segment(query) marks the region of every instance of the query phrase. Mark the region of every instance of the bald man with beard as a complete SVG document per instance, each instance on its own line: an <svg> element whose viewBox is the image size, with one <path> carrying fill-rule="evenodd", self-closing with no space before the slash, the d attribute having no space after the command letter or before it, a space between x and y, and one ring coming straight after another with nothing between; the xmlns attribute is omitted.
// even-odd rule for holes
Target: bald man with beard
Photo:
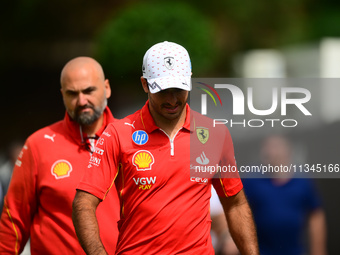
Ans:
<svg viewBox="0 0 340 255"><path fill-rule="evenodd" d="M30 239L31 254L85 254L80 245L76 236L71 217L72 213L72 202L75 195L77 186L89 161L96 162L96 158L91 155L96 150L95 144L107 125L115 120L107 105L107 100L111 94L109 81L105 78L101 65L93 59L88 57L78 57L69 61L64 67L61 73L61 92L66 111L64 119L37 131L28 137L17 159L8 191L5 199L0 221L0 254L20 254L24 248L26 243ZM116 189L113 184L110 190L96 212L98 218L99 230L98 234L109 254L114 254L118 235L117 222L119 218L119 199Z"/></svg>

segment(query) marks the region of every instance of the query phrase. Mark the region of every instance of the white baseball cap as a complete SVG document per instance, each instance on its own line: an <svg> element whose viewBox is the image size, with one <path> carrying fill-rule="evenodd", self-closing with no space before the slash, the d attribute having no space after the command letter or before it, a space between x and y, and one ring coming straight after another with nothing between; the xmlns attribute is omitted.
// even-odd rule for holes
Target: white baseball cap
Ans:
<svg viewBox="0 0 340 255"><path fill-rule="evenodd" d="M149 49L145 54L143 60L143 68L142 66L143 77L148 80L149 89L151 93L156 93L162 90L173 88L177 88L189 91L191 90L191 63L189 55L186 49L180 45L172 42L165 42L160 43L156 44Z"/></svg>

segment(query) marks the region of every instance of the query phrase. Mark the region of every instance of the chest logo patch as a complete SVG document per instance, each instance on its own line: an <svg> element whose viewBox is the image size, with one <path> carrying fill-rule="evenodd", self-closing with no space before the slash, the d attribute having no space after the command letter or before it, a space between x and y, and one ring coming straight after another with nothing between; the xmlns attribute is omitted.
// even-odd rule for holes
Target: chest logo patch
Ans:
<svg viewBox="0 0 340 255"><path fill-rule="evenodd" d="M147 143L148 139L148 135L145 131L141 130L138 130L134 132L132 136L132 140L133 140L135 144L139 145L143 145Z"/></svg>
<svg viewBox="0 0 340 255"><path fill-rule="evenodd" d="M208 141L209 137L209 132L208 128L200 127L201 128L196 128L196 132L198 140L203 144L204 144Z"/></svg>
<svg viewBox="0 0 340 255"><path fill-rule="evenodd" d="M52 166L51 171L52 175L57 179L65 178L70 176L70 174L72 171L72 166L68 161L64 160L57 160Z"/></svg>
<svg viewBox="0 0 340 255"><path fill-rule="evenodd" d="M137 171L142 171L151 170L152 166L154 163L154 158L152 154L149 151L145 150L140 150L135 153L132 159L132 162L134 166L136 166Z"/></svg>
<svg viewBox="0 0 340 255"><path fill-rule="evenodd" d="M209 160L203 151L202 154L198 157L196 158L196 162L202 165L207 165L209 162Z"/></svg>

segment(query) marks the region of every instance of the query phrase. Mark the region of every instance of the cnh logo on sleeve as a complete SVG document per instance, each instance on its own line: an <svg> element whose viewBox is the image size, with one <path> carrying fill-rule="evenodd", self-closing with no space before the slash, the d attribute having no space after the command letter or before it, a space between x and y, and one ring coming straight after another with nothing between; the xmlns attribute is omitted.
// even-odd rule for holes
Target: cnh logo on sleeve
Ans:
<svg viewBox="0 0 340 255"><path fill-rule="evenodd" d="M136 152L133 157L132 160L133 165L136 166L137 171L142 171L151 170L153 163L154 165L154 161L155 161L153 156L149 151L145 150L140 150Z"/></svg>

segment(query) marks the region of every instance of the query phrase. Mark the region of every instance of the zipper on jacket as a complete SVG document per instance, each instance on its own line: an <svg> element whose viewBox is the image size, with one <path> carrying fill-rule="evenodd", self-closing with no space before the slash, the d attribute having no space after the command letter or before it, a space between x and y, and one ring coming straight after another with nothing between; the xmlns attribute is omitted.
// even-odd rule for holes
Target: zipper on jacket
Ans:
<svg viewBox="0 0 340 255"><path fill-rule="evenodd" d="M170 137L164 130L160 129L169 139L170 143L170 155L173 156L174 156L174 140L179 131L183 128L181 127L176 133L173 138L172 140Z"/></svg>

